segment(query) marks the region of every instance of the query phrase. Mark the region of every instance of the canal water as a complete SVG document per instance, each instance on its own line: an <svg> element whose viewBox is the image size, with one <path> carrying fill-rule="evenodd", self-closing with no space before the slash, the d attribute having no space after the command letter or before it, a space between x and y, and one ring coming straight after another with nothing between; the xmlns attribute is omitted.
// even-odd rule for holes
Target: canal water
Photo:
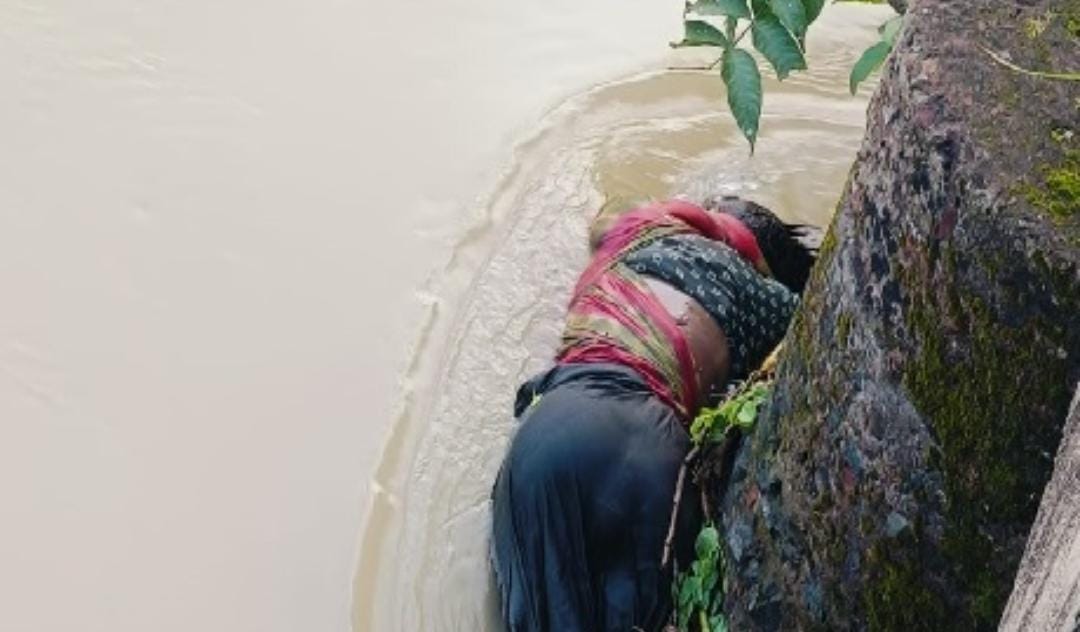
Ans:
<svg viewBox="0 0 1080 632"><path fill-rule="evenodd" d="M585 224L608 195L638 198L730 192L748 195L792 219L826 223L859 143L868 93L846 94L846 73L887 10L831 4L809 37L811 71L766 86L764 129L753 159L732 125L716 75L670 69L701 64L703 51L671 51L666 44L680 35L680 4L640 0L552 0L542 3L454 0L428 5L370 0L155 0L10 0L0 3L0 286L0 498L0 631L255 632L496 629L486 562L487 493L513 427L508 410L516 385L550 358L569 285L585 260Z"/></svg>

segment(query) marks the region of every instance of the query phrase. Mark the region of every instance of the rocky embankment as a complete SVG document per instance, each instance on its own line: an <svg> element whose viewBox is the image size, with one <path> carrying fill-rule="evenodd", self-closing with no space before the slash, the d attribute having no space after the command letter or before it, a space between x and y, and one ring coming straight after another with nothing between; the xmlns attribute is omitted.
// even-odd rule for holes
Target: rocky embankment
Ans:
<svg viewBox="0 0 1080 632"><path fill-rule="evenodd" d="M869 110L868 130L779 367L774 397L736 454L727 489L712 490L726 544L728 593L725 607L734 630L988 630L998 627L1045 487L1050 478L1080 368L1080 83L1037 76L1021 71L1080 71L1080 3L1076 0L913 0L904 29Z"/></svg>

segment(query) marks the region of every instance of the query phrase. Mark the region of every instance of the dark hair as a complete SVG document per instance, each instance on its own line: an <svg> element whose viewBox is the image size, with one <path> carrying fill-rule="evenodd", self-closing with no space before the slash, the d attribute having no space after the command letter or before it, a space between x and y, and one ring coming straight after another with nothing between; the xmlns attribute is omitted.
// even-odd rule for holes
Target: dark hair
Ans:
<svg viewBox="0 0 1080 632"><path fill-rule="evenodd" d="M723 196L705 201L706 208L736 217L754 233L765 259L775 278L794 292L801 294L817 257L822 235L821 228L802 224L787 224L768 209L753 202L734 196Z"/></svg>

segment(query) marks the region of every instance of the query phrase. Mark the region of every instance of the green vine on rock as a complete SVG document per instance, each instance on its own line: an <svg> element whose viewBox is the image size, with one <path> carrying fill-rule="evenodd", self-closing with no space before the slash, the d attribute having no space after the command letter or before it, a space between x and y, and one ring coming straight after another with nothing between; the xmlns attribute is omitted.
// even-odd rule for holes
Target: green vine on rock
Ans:
<svg viewBox="0 0 1080 632"><path fill-rule="evenodd" d="M760 405L770 392L771 382L748 382L720 405L714 408L704 408L691 424L690 433L692 441L698 446L706 442L721 442L729 428L738 428L744 431L748 430L753 426Z"/></svg>
<svg viewBox="0 0 1080 632"><path fill-rule="evenodd" d="M673 585L676 629L685 632L696 630L703 632L727 632L728 626L722 608L727 589L725 582L725 559L718 528L708 520L699 533L695 543L696 558L687 571L678 574ZM717 407L702 409L691 425L690 432L694 447L680 471L668 540L665 545L664 565L668 557L681 491L681 483L687 466L703 450L725 442L731 432L747 432L754 426L761 404L770 396L772 384L771 374L775 361L775 353L761 369L740 385Z"/></svg>
<svg viewBox="0 0 1080 632"><path fill-rule="evenodd" d="M719 532L713 524L706 524L697 537L695 544L696 559L688 572L680 574L674 586L676 609L676 623L678 630L688 631L693 622L701 632L724 632L728 630L727 621L722 611L723 599L727 589L724 585L724 561Z"/></svg>

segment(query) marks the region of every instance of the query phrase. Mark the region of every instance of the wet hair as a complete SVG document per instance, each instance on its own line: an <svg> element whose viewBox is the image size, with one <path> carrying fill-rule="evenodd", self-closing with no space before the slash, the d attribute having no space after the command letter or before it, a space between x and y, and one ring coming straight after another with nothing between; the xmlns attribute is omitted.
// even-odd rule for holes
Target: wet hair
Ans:
<svg viewBox="0 0 1080 632"><path fill-rule="evenodd" d="M821 228L802 224L790 224L783 221L768 209L751 201L734 196L723 196L707 200L705 205L707 209L724 213L736 217L754 233L767 263L775 278L794 292L801 294L817 257L822 235Z"/></svg>

